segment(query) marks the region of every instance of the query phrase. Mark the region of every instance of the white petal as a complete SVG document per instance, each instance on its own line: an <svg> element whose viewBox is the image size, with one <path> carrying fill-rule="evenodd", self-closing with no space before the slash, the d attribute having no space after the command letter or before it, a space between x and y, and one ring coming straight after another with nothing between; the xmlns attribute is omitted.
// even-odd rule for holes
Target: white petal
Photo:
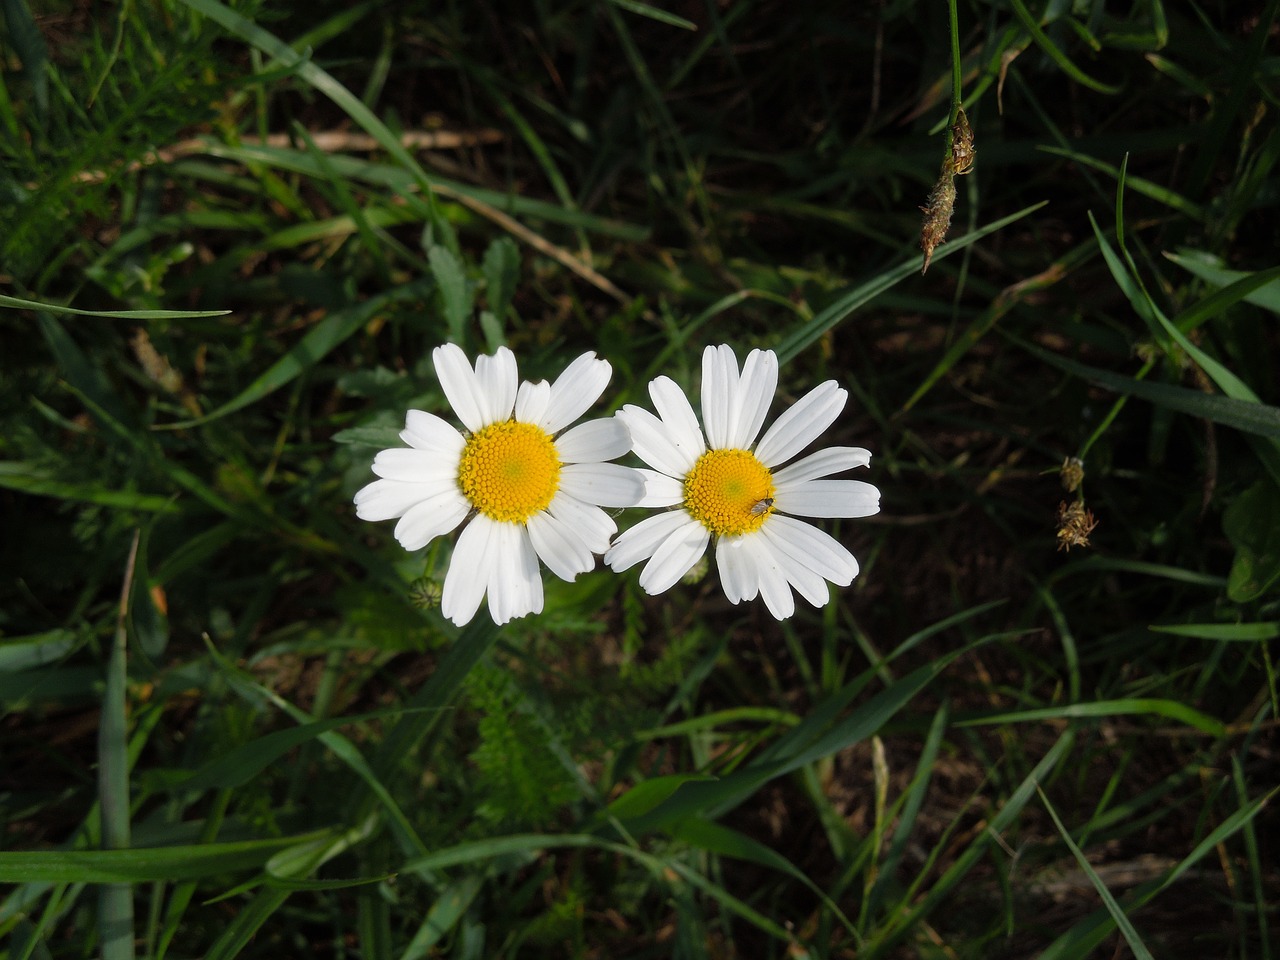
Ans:
<svg viewBox="0 0 1280 960"><path fill-rule="evenodd" d="M543 588L537 558L528 532L523 526L509 523L496 523L490 546L495 561L489 565L488 604L490 614L495 624L501 625L512 619L540 612L543 607Z"/></svg>
<svg viewBox="0 0 1280 960"><path fill-rule="evenodd" d="M657 412L665 428L664 437L680 455L680 461L685 467L680 473L686 472L707 449L694 411L685 394L675 382L667 377L661 376L650 382L649 391Z"/></svg>
<svg viewBox="0 0 1280 960"><path fill-rule="evenodd" d="M780 416L766 432L755 451L756 456L761 462L770 467L787 461L815 439L832 424L847 402L847 392L832 381L827 381L810 391Z"/></svg>
<svg viewBox="0 0 1280 960"><path fill-rule="evenodd" d="M744 600L753 600L759 594L759 583L752 555L749 551L741 549L742 537L723 537L718 540L716 550L716 561L724 591L730 602L736 604Z"/></svg>
<svg viewBox="0 0 1280 960"><path fill-rule="evenodd" d="M730 421L729 425L728 446L747 450L756 439L767 414L777 386L778 368L777 356L772 351L752 350L744 363L733 408L729 411Z"/></svg>
<svg viewBox="0 0 1280 960"><path fill-rule="evenodd" d="M850 469L867 466L871 457L870 451L862 448L848 447L832 447L819 450L775 472L773 476L776 484L782 485L824 477Z"/></svg>
<svg viewBox="0 0 1280 960"><path fill-rule="evenodd" d="M354 502L359 519L378 521L400 517L416 504L440 492L428 484L395 480L381 479L372 482L355 493Z"/></svg>
<svg viewBox="0 0 1280 960"><path fill-rule="evenodd" d="M538 425L544 419L551 400L551 386L546 380L535 382L523 382L518 389L514 411L515 419L520 422Z"/></svg>
<svg viewBox="0 0 1280 960"><path fill-rule="evenodd" d="M598 507L583 502L561 490L554 497L547 509L548 513L568 528L574 530L593 553L603 553L608 549L610 540L617 530L616 524L609 515Z"/></svg>
<svg viewBox="0 0 1280 960"><path fill-rule="evenodd" d="M611 463L579 463L566 465L561 469L560 484L564 491L582 501L599 506L623 508L635 506L641 502L645 495L644 478L637 469Z"/></svg>
<svg viewBox="0 0 1280 960"><path fill-rule="evenodd" d="M533 548L544 564L557 576L564 580L573 581L579 573L590 571L596 565L592 551L575 530L557 519L548 512L544 511L531 517L527 525Z"/></svg>
<svg viewBox="0 0 1280 960"><path fill-rule="evenodd" d="M486 408L478 380L463 351L457 345L449 343L436 348L433 352L433 362L443 390L451 406L465 427L473 433L481 429L489 423L484 416Z"/></svg>
<svg viewBox="0 0 1280 960"><path fill-rule="evenodd" d="M624 455L631 450L631 436L624 422L615 416L586 421L571 428L554 441L561 463L598 462L612 460Z"/></svg>
<svg viewBox="0 0 1280 960"><path fill-rule="evenodd" d="M597 401L607 385L611 375L611 366L607 361L596 359L594 352L588 352L575 359L552 384L550 405L538 425L554 435L576 420Z"/></svg>
<svg viewBox="0 0 1280 960"><path fill-rule="evenodd" d="M874 485L862 481L821 479L785 484L778 484L775 497L775 509L789 515L829 518L851 518L871 516L879 512L880 493Z"/></svg>
<svg viewBox="0 0 1280 960"><path fill-rule="evenodd" d="M653 468L670 476L684 477L697 458L675 445L670 437L671 432L663 421L645 409L632 405L625 405L617 415L627 426L632 438L632 448L639 458Z"/></svg>
<svg viewBox="0 0 1280 960"><path fill-rule="evenodd" d="M645 490L644 498L635 506L642 507L666 507L681 504L684 499L684 481L650 470L638 469L644 480Z"/></svg>
<svg viewBox="0 0 1280 960"><path fill-rule="evenodd" d="M400 438L412 447L422 450L459 455L466 441L455 427L443 419L433 414L423 411L410 409L406 416L406 429L400 433Z"/></svg>
<svg viewBox="0 0 1280 960"><path fill-rule="evenodd" d="M394 535L405 550L413 551L423 548L436 537L450 532L463 521L470 509L470 503L452 490L424 500L406 511L395 527Z"/></svg>
<svg viewBox="0 0 1280 960"><path fill-rule="evenodd" d="M378 452L371 468L376 475L388 479L421 483L437 488L441 485L456 486L459 461L459 456L412 448L393 448Z"/></svg>
<svg viewBox="0 0 1280 960"><path fill-rule="evenodd" d="M502 346L491 356L480 355L476 361L476 378L480 388L482 408L486 425L510 419L517 392L518 382L518 371L515 356L509 348Z"/></svg>
<svg viewBox="0 0 1280 960"><path fill-rule="evenodd" d="M679 527L660 543L641 573L638 582L647 593L654 595L664 592L685 575L705 552L711 535L699 522L691 521Z"/></svg>
<svg viewBox="0 0 1280 960"><path fill-rule="evenodd" d="M825 532L807 523L779 514L772 514L759 531L777 551L795 560L815 573L839 586L848 586L860 571L857 561L845 547Z"/></svg>
<svg viewBox="0 0 1280 960"><path fill-rule="evenodd" d="M488 585L490 577L490 567L498 561L492 554L490 543L498 523L478 514L462 531L456 542L443 587L441 606L442 614L459 626L465 625L474 617Z"/></svg>
<svg viewBox="0 0 1280 960"><path fill-rule="evenodd" d="M784 567L785 559L769 548L767 542L758 537L743 537L742 548L750 553L753 559L760 589L760 595L769 611L778 620L786 619L794 613L794 599Z"/></svg>
<svg viewBox="0 0 1280 960"><path fill-rule="evenodd" d="M793 545L786 537L785 533L780 536L772 530L774 524L766 523L756 535L767 547L793 588L815 607L822 607L830 600L830 593L827 587L827 579L820 570L816 569L813 560L802 552L796 552Z"/></svg>
<svg viewBox="0 0 1280 960"><path fill-rule="evenodd" d="M682 511L671 511L651 515L618 536L604 557L604 561L616 572L622 572L644 559L651 557L660 544L676 531L686 526L702 526Z"/></svg>
<svg viewBox="0 0 1280 960"><path fill-rule="evenodd" d="M729 345L706 346L703 356L703 376L701 388L702 418L708 444L711 449L720 449L730 446L730 419L737 400L739 376L736 357Z"/></svg>

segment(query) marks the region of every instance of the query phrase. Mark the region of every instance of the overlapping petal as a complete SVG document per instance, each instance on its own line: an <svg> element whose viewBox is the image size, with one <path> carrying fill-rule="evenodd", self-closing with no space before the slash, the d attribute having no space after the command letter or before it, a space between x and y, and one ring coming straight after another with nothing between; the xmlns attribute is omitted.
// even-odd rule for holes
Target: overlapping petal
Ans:
<svg viewBox="0 0 1280 960"><path fill-rule="evenodd" d="M659 544L641 573L638 581L641 587L651 594L663 593L688 572L706 551L710 536L707 530L698 523L680 525Z"/></svg>
<svg viewBox="0 0 1280 960"><path fill-rule="evenodd" d="M583 422L569 429L556 439L555 443L560 460L564 463L600 462L616 459L626 454L631 449L631 437L625 424L615 416Z"/></svg>
<svg viewBox="0 0 1280 960"><path fill-rule="evenodd" d="M410 409L406 416L406 428L400 433L400 437L404 442L417 449L431 451L443 454L452 453L456 458L461 452L466 441L457 429L442 418L424 411Z"/></svg>
<svg viewBox="0 0 1280 960"><path fill-rule="evenodd" d="M613 463L575 463L562 467L560 484L564 491L587 503L605 507L623 508L633 506L644 496L644 481L637 470Z"/></svg>
<svg viewBox="0 0 1280 960"><path fill-rule="evenodd" d="M585 353L573 361L552 384L549 405L541 420L535 422L549 433L556 434L576 420L600 398L611 376L611 365L606 361L597 359L593 353Z"/></svg>
<svg viewBox="0 0 1280 960"><path fill-rule="evenodd" d="M423 548L438 536L452 532L465 518L470 509L470 504L454 490L450 489L421 500L405 511L395 528L394 535L404 548L411 551Z"/></svg>
<svg viewBox="0 0 1280 960"><path fill-rule="evenodd" d="M604 557L604 561L616 572L621 572L652 556L662 543L677 531L685 528L700 529L700 525L682 512L674 511L656 514L643 520L616 538Z"/></svg>
<svg viewBox="0 0 1280 960"><path fill-rule="evenodd" d="M531 518L527 525L533 548L544 564L561 579L572 581L579 574L593 569L595 565L593 553L586 541L570 526L546 511Z"/></svg>
<svg viewBox="0 0 1280 960"><path fill-rule="evenodd" d="M632 437L633 450L639 458L651 467L670 476L682 476L691 469L698 455L691 453L692 444L688 442L681 445L679 432L669 428L664 421L638 406L626 405L617 415L627 427Z"/></svg>
<svg viewBox="0 0 1280 960"><path fill-rule="evenodd" d="M470 432L477 432L489 423L484 416L488 405L481 395L476 375L461 348L453 344L445 344L433 350L433 361L439 381L447 399L460 420Z"/></svg>
<svg viewBox="0 0 1280 960"><path fill-rule="evenodd" d="M552 501L547 510L550 515L578 534L593 554L601 554L608 551L610 540L617 531L616 523L605 511L596 506L584 502L561 490Z"/></svg>

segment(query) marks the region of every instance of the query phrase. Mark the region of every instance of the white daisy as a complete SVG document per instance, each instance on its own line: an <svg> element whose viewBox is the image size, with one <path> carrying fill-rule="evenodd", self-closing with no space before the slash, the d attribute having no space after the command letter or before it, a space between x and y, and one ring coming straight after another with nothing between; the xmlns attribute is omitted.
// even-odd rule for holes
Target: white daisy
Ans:
<svg viewBox="0 0 1280 960"><path fill-rule="evenodd" d="M773 351L751 351L740 374L736 357L729 345L704 350L701 402L706 438L684 393L669 377L657 377L648 388L658 415L629 404L616 415L630 428L635 453L654 470L643 470L647 491L639 506L676 508L647 518L619 536L603 559L617 572L648 558L638 582L650 595L666 591L696 563L714 535L716 558L726 596L733 604L761 596L772 615L781 620L794 613L793 588L816 607L829 600L826 580L845 587L859 573L853 554L830 536L793 516L837 518L865 517L879 512L879 490L868 482L824 477L868 464L871 454L863 448L837 447L822 449L778 470L832 424L847 402L847 392L831 380L813 389L775 421L756 444L777 384L778 362Z"/></svg>
<svg viewBox="0 0 1280 960"><path fill-rule="evenodd" d="M459 346L447 344L435 349L432 359L443 390L467 434L431 413L410 409L401 437L410 447L380 451L371 468L380 478L355 493L356 514L367 521L400 518L393 533L406 550L417 550L473 517L459 535L443 586L441 612L459 626L471 621L487 591L489 611L496 624L543 610L543 589L538 559L565 581L594 568L596 553L604 553L617 526L601 507L633 506L643 495L644 481L638 470L607 462L631 449L627 428L617 417L591 420L565 430L599 398L611 375L611 365L587 352L572 362L554 382L518 383L516 358L507 347L477 359L473 370Z"/></svg>

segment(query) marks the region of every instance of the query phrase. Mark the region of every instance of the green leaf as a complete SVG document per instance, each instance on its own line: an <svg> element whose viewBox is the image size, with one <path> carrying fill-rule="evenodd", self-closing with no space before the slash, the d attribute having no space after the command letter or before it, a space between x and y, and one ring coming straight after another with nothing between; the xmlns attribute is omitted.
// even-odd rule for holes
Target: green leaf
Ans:
<svg viewBox="0 0 1280 960"><path fill-rule="evenodd" d="M408 945L400 956L402 960L420 960L430 955L430 948L448 935L464 916L484 886L485 880L481 874L476 873L460 878L458 882L443 887L438 893L434 902Z"/></svg>
<svg viewBox="0 0 1280 960"><path fill-rule="evenodd" d="M68 629L55 629L44 633L21 637L6 638L0 641L0 673L9 673L21 671L59 661L79 644L77 636Z"/></svg>
<svg viewBox="0 0 1280 960"><path fill-rule="evenodd" d="M918 255L853 288L812 318L789 333L776 349L780 363L788 362L859 308L894 286L907 277L918 273L923 263L923 255ZM934 263L966 248L986 236L1021 219L1044 206L1047 201L1031 205L939 247L932 258Z"/></svg>
<svg viewBox="0 0 1280 960"><path fill-rule="evenodd" d="M459 260L443 245L433 245L428 252L429 263L440 294L450 341L459 344L465 343L465 336L472 309L474 293Z"/></svg>
<svg viewBox="0 0 1280 960"><path fill-rule="evenodd" d="M153 513L174 513L179 509L171 497L134 492L107 489L90 483L77 483L56 479L49 470L24 462L0 461L0 486L26 493L66 500L92 503L115 508Z"/></svg>
<svg viewBox="0 0 1280 960"><path fill-rule="evenodd" d="M1261 480L1236 497L1224 513L1224 531L1237 552L1228 577L1227 594L1235 603L1245 603L1260 598L1280 580L1280 491L1272 482Z"/></svg>
<svg viewBox="0 0 1280 960"><path fill-rule="evenodd" d="M1137 960L1154 960L1127 916L1091 865L1081 849L1073 840L1042 789L1037 786L1037 793L1057 828L1061 837L1100 896L1106 909L1121 932Z"/></svg>
<svg viewBox="0 0 1280 960"><path fill-rule="evenodd" d="M1212 736L1219 737L1226 735L1226 727L1222 722L1178 701L1156 698L1123 698L1114 700L1069 704L1052 707L995 713L956 722L962 727L1069 718L1110 717L1122 715L1157 715L1181 722Z"/></svg>
<svg viewBox="0 0 1280 960"><path fill-rule="evenodd" d="M8 39L22 65L23 72L30 84L38 113L43 120L47 116L49 108L49 77L47 66L49 59L47 46L25 0L0 0L0 22L4 22Z"/></svg>
<svg viewBox="0 0 1280 960"><path fill-rule="evenodd" d="M1088 76L1065 55L1042 30L1035 18L1033 18L1021 0L1009 0L1015 14L1033 40L1065 74L1083 85L1103 94L1118 94L1123 87L1104 83Z"/></svg>
<svg viewBox="0 0 1280 960"><path fill-rule="evenodd" d="M17 298L0 294L0 305L20 309L36 310L56 314L72 314L82 316L128 319L135 320L200 318L222 316L229 314L231 310L183 311L150 309L146 310L96 311L80 309Z"/></svg>
<svg viewBox="0 0 1280 960"><path fill-rule="evenodd" d="M1126 173L1126 187L1163 204L1197 222L1203 221L1206 216L1205 209L1185 197L1157 183ZM1115 166L1078 151L1052 146L1043 145L1036 148L1046 153L1062 157L1104 173L1118 179L1122 172Z"/></svg>
<svg viewBox="0 0 1280 960"><path fill-rule="evenodd" d="M1220 641L1237 642L1253 642L1272 639L1280 636L1280 621L1229 624L1217 623L1149 625L1148 629L1154 632Z"/></svg>
<svg viewBox="0 0 1280 960"><path fill-rule="evenodd" d="M691 21L637 0L609 0L613 5L633 13L673 26L692 31L697 31L697 25Z"/></svg>
<svg viewBox="0 0 1280 960"><path fill-rule="evenodd" d="M519 249L510 237L503 236L494 240L487 248L482 261L482 270L486 283L486 298L489 310L501 324L511 305L518 282L521 263Z"/></svg>
<svg viewBox="0 0 1280 960"><path fill-rule="evenodd" d="M838 709L865 684L865 680L855 680L816 708L811 717L822 721L813 725L807 720L751 762L726 776L710 782L693 782L680 785L670 797L646 813L627 819L626 826L633 834L668 828L691 816L717 816L739 803L769 781L861 741L877 731L951 662L948 658L917 669L869 699L844 719L830 726L828 706Z"/></svg>
<svg viewBox="0 0 1280 960"><path fill-rule="evenodd" d="M332 440L337 443L366 446L384 449L403 446L403 442L400 437L401 427L384 425L356 427L345 429L333 435Z"/></svg>
<svg viewBox="0 0 1280 960"><path fill-rule="evenodd" d="M629 819L645 814L666 800L682 785L689 782L713 780L711 776L692 774L653 777L636 785L607 805L609 814L620 819Z"/></svg>
<svg viewBox="0 0 1280 960"><path fill-rule="evenodd" d="M1242 295L1242 299L1280 315L1280 267L1252 273L1227 269L1221 266L1221 261L1209 254L1201 251L1187 250L1177 254L1165 252L1164 257L1211 285L1229 289L1240 283L1257 281L1257 286Z"/></svg>
<svg viewBox="0 0 1280 960"><path fill-rule="evenodd" d="M691 818L682 822L672 831L673 837L708 852L754 863L783 874L801 882L819 897L828 909L849 928L853 927L838 906L824 890L815 883L789 860L769 847L727 826L698 818Z"/></svg>
<svg viewBox="0 0 1280 960"><path fill-rule="evenodd" d="M36 851L0 851L0 883L140 883L158 881L190 880L259 868L276 852L322 834L317 833L283 838L222 843L114 850Z"/></svg>
<svg viewBox="0 0 1280 960"><path fill-rule="evenodd" d="M1132 911L1147 903L1174 883L1199 861L1209 854L1220 850L1224 841L1249 824L1257 814L1269 804L1279 791L1273 790L1230 816L1206 835L1186 857L1161 878L1142 885L1122 898L1121 903L1125 909ZM1039 960L1065 960L1095 956L1093 952L1111 931L1114 919L1108 910L1099 910L1074 926L1051 944L1039 956Z"/></svg>
<svg viewBox="0 0 1280 960"><path fill-rule="evenodd" d="M470 841L434 851L424 856L414 858L402 864L400 870L410 872L434 871L457 865L473 863L501 856L531 856L550 848L563 847L575 848L590 847L609 848L613 845L594 836L582 834L521 834Z"/></svg>
<svg viewBox="0 0 1280 960"><path fill-rule="evenodd" d="M1162 406L1261 436L1280 439L1280 408L1252 401L1242 400L1173 385L1145 381L1096 368L1065 358L1025 341L1017 340L1023 348L1054 366L1111 390L1140 397Z"/></svg>

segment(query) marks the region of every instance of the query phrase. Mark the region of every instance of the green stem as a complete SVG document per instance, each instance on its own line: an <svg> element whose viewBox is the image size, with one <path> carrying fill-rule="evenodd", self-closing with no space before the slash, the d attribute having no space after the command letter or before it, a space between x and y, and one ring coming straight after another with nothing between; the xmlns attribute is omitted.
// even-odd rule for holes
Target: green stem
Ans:
<svg viewBox="0 0 1280 960"><path fill-rule="evenodd" d="M952 98L950 110L949 126L954 125L958 118L958 114L962 104L962 64L960 52L957 4L957 0L948 0L951 43L952 75ZM950 146L950 131L947 138Z"/></svg>
<svg viewBox="0 0 1280 960"><path fill-rule="evenodd" d="M103 849L127 849L130 845L130 819L127 699L127 616L141 532L135 532L125 569L114 638L107 657L106 678L99 729L99 799L101 815L101 842ZM101 887L99 920L103 960L134 960L132 887L128 884L108 884Z"/></svg>

